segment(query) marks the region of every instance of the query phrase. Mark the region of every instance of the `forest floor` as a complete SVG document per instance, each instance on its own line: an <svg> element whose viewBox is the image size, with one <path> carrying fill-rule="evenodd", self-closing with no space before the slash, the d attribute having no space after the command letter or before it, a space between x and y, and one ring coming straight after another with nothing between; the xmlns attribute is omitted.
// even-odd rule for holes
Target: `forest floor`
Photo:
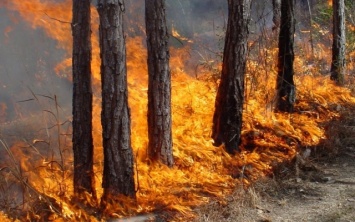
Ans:
<svg viewBox="0 0 355 222"><path fill-rule="evenodd" d="M267 177L261 178L254 182L247 188L242 186L236 189L234 193L224 199L212 200L207 204L193 209L196 215L195 222L291 222L355 222L355 120L354 116L355 110L355 105L343 106L343 110L336 119L327 121L324 126L326 139L314 147L300 147L299 154L291 161L282 163L274 167L273 173ZM26 135L37 131L31 130L25 125L36 126L37 120L32 117L27 120L0 126L0 130L11 135ZM192 221L192 219L179 220L179 218L165 219L176 214L170 212L166 214L158 215L149 214L123 219L111 220L119 222L134 222L153 221L157 222L174 221ZM0 211L0 221L12 221L5 213Z"/></svg>
<svg viewBox="0 0 355 222"><path fill-rule="evenodd" d="M348 115L342 116L339 120L329 122L334 125L326 128L332 131L327 133L327 144L320 144L316 147L302 148L296 158L290 162L282 163L275 168L272 175L258 180L247 188L243 187L237 188L234 193L223 200L213 200L209 203L194 210L197 216L194 221L199 222L291 222L355 222L355 120L352 115L355 111L353 106ZM129 218L125 220L115 220L128 222L159 221L176 221L174 220L160 220L158 215L148 215ZM4 214L0 211L0 221L10 221Z"/></svg>
<svg viewBox="0 0 355 222"><path fill-rule="evenodd" d="M274 167L272 174L254 182L247 188L243 187L237 188L233 194L227 197L225 201L216 200L195 210L198 216L194 222L218 222L222 221L261 222L355 222L355 120L354 116L355 110L355 105L346 105L344 111L340 112L339 117L329 121L324 125L325 137L320 143L313 147L299 147L298 153L293 160L281 163Z"/></svg>
<svg viewBox="0 0 355 222"><path fill-rule="evenodd" d="M241 189L237 191L224 203L216 201L205 206L197 210L199 215L196 221L232 221L255 222L287 222L300 221L330 222L334 221L338 222L355 222L355 147L340 148L337 153L329 156L301 158L290 163L282 165L277 169L272 177L266 178L259 181L247 189Z"/></svg>

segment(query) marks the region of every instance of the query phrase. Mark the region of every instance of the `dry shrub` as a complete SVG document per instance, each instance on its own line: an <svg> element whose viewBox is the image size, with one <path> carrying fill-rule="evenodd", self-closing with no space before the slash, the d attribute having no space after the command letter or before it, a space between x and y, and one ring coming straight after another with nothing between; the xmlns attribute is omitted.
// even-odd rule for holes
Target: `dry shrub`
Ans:
<svg viewBox="0 0 355 222"><path fill-rule="evenodd" d="M355 107L351 106L349 107L342 107L342 110L340 112L340 117L329 122L326 128L326 137L327 139L322 142L318 147L317 157L325 157L332 158L338 154L343 150L355 147L355 120L353 114L355 111Z"/></svg>
<svg viewBox="0 0 355 222"><path fill-rule="evenodd" d="M259 194L254 187L250 187L246 189L241 188L237 188L230 196L223 200L216 200L212 201L205 205L200 207L195 210L197 215L195 222L220 221L254 221L258 217L252 211L258 208L261 202L261 199Z"/></svg>

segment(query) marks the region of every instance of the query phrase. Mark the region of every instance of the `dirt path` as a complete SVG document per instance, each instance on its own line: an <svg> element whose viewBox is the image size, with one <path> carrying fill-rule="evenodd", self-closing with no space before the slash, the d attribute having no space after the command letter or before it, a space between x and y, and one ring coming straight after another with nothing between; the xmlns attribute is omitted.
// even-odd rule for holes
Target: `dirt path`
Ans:
<svg viewBox="0 0 355 222"><path fill-rule="evenodd" d="M269 195L266 191L261 199L259 210L256 210L259 217L256 221L315 221L323 222L329 221L355 221L355 148L348 148L341 153L336 157L330 161L324 161L312 163L302 169L299 177L295 177L282 182L279 186L283 189Z"/></svg>
<svg viewBox="0 0 355 222"><path fill-rule="evenodd" d="M355 148L347 148L335 157L326 160L316 161L309 159L299 165L284 166L278 170L281 172L286 172L285 175L280 174L268 180L255 184L255 186L246 192L244 191L237 193L231 197L227 204L223 204L216 202L199 210L199 217L196 221L221 221L264 222L325 222L355 222ZM298 168L296 171L294 167Z"/></svg>

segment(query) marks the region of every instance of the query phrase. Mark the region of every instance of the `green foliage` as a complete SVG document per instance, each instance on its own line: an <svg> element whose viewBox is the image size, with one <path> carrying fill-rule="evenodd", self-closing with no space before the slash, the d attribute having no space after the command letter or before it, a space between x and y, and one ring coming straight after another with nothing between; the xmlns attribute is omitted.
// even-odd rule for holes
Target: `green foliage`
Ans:
<svg viewBox="0 0 355 222"><path fill-rule="evenodd" d="M355 2L352 0L345 0L345 8L346 18L347 22L353 26L355 26Z"/></svg>
<svg viewBox="0 0 355 222"><path fill-rule="evenodd" d="M314 21L315 36L318 40L322 38L322 35L326 36L331 37L331 35L325 35L322 33L332 33L332 15L333 11L331 5L330 7L326 2L320 3L316 5L315 12ZM355 26L355 2L352 0L345 0L345 10L346 20L347 26L346 31L347 51L350 52L355 50L355 34L354 30ZM352 29L349 27L353 27Z"/></svg>
<svg viewBox="0 0 355 222"><path fill-rule="evenodd" d="M318 23L319 25L324 26L324 25L329 26L330 22L332 19L332 7L325 3L321 4L319 4L317 5L315 10L316 12L316 16L314 16L314 22Z"/></svg>

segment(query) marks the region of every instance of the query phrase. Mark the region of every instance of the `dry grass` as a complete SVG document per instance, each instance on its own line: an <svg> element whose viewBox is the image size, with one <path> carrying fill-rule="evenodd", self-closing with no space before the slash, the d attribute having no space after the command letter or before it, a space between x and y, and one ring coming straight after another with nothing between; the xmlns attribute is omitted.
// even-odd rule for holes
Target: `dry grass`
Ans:
<svg viewBox="0 0 355 222"><path fill-rule="evenodd" d="M327 134L328 140L324 141L321 147L323 150L322 154L331 157L339 152L339 149L344 148L355 147L355 120L353 116L355 112L355 106L350 106L348 107L342 107L340 113L340 118L331 122L328 127Z"/></svg>
<svg viewBox="0 0 355 222"><path fill-rule="evenodd" d="M250 209L261 209L260 205L261 201L260 194L252 187L245 189L241 188L237 188L233 193L233 194L226 198L226 200L220 201L215 200L204 206L197 208L196 212L198 215L195 221L201 222L220 221L254 221L255 215L251 215Z"/></svg>
<svg viewBox="0 0 355 222"><path fill-rule="evenodd" d="M245 189L237 188L232 195L228 196L224 201L213 201L205 206L199 207L196 211L197 215L196 222L216 221L275 221L268 217L269 209L276 206L285 207L294 203L302 203L305 196L317 198L324 198L324 194L319 190L314 188L313 183L327 183L330 178L323 169L325 164L332 163L339 154L355 157L355 122L353 116L355 109L351 106L346 107L344 106L340 112L340 117L328 123L326 127L327 140L322 141L318 147L306 147L301 149L294 159L280 163L274 166L273 173L267 177L261 178L256 181L249 187ZM326 221L335 221L334 218L341 218L338 212ZM346 211L347 214L351 215L353 214ZM344 211L348 209L345 206Z"/></svg>
<svg viewBox="0 0 355 222"><path fill-rule="evenodd" d="M195 221L254 221L258 220L269 221L260 212L267 211L262 207L264 198L278 197L280 206L288 202L287 195L298 189L297 179L307 180L312 177L306 173L308 169L316 170L311 159L304 158L302 152L307 149L306 144L317 144L317 148L312 149L311 158L316 157L321 151L329 156L335 154L337 149L343 145L350 146L354 143L354 121L349 117L354 110L350 105L340 98L331 98L332 94L325 89L312 89L304 83L301 87L299 94L300 99L295 114L291 115L275 114L268 108L272 101L262 89L273 90L270 82L264 81L268 76L258 76L258 68L257 63L251 63L249 69L253 69L250 76L250 84L260 91L249 91L248 104L246 114L245 128L250 131L243 133L244 151L242 155L235 158L225 155L225 166L231 161L235 165L227 166L229 178L238 184L240 182L250 184L247 188L238 186L231 195L216 198L212 193L219 193L221 189L234 189L231 187L213 186L213 190L206 196L212 200L209 204L196 208L195 212L198 216ZM2 171L4 180L0 182L3 191L1 208L11 217L25 219L53 219L57 218L85 220L90 218L90 211L79 206L75 210L70 202L71 190L71 152L66 152L65 142L61 141L60 129L61 125L57 117L58 113L56 107L54 111L48 112L54 118L52 127L47 127L46 131L54 130L56 134L43 142L25 143L16 147L6 147L9 163ZM307 78L312 80L316 86L325 81L325 77L314 78L302 76L303 80ZM75 216L68 216L61 214L69 206ZM326 129L326 139L317 143L323 129ZM260 109L265 109L270 118L263 116L256 118L260 113ZM273 63L274 51L269 51L270 56L265 63ZM345 89L333 88L339 90L339 97L347 95ZM188 198L192 190L181 192L178 186L177 190ZM34 187L34 181L43 182L43 186ZM272 171L271 178L258 181ZM49 180L54 183L45 186L43 179ZM251 104L255 100L262 100L253 108ZM183 186L191 186L190 178ZM182 205L184 211L189 212L188 207ZM291 160L286 159L293 155L297 158ZM155 211L160 206L151 206ZM189 153L197 150L188 148ZM212 156L220 156L220 151ZM38 164L28 166L29 162ZM302 63L297 66L300 71ZM333 86L327 82L328 88ZM200 157L195 160L205 159ZM244 163L249 158L250 162ZM196 140L196 134L192 137ZM14 196L20 196L17 200ZM300 151L298 155L293 154Z"/></svg>

